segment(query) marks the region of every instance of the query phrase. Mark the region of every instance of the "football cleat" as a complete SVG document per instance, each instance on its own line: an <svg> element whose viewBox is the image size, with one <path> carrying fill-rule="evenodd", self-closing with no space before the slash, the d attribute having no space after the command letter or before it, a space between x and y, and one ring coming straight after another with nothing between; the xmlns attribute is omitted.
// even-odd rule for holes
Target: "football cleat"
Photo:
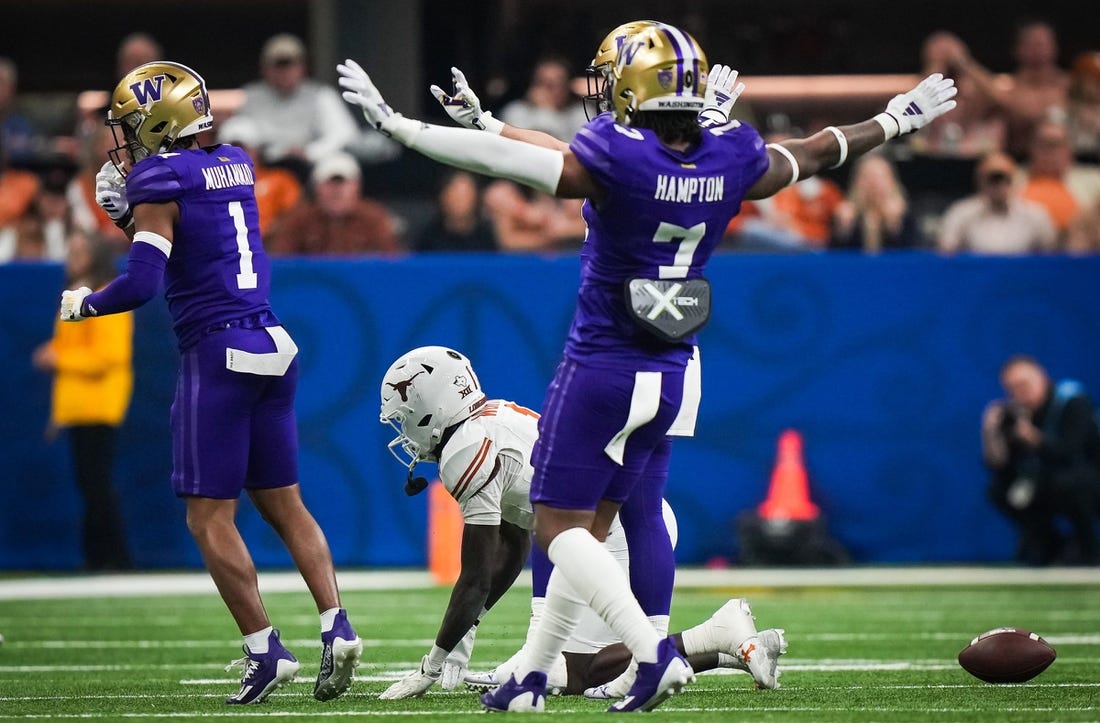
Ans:
<svg viewBox="0 0 1100 723"><path fill-rule="evenodd" d="M778 657L787 652L787 643L783 629L767 629L743 641L737 650L735 657L744 664L754 680L755 688L774 689L779 687Z"/></svg>
<svg viewBox="0 0 1100 723"><path fill-rule="evenodd" d="M488 691L501 685L504 679L498 675L499 668L484 672L472 672L468 671L464 677L465 687L471 691L480 693Z"/></svg>
<svg viewBox="0 0 1100 723"><path fill-rule="evenodd" d="M522 648L510 658L499 665L493 670L481 673L467 672L464 679L467 689L476 692L484 692L499 686L509 678L516 669L526 648ZM553 696L562 695L568 684L568 669L564 655L559 654L554 664L547 673L546 694Z"/></svg>
<svg viewBox="0 0 1100 723"><path fill-rule="evenodd" d="M488 712L543 712L545 706L546 684L546 675L538 671L529 672L522 682L517 682L514 675L510 676L503 684L491 691L484 693L480 698L482 704Z"/></svg>
<svg viewBox="0 0 1100 723"><path fill-rule="evenodd" d="M322 634L322 655L319 673L315 683L314 696L317 700L328 701L337 698L350 688L353 678L354 670L359 664L363 647L362 642L348 622L346 610L341 609L337 615L332 630Z"/></svg>
<svg viewBox="0 0 1100 723"><path fill-rule="evenodd" d="M242 646L245 657L234 661L225 667L227 672L238 666L243 666L240 691L226 699L226 704L253 704L262 702L274 690L293 680L300 666L297 660L279 641L279 632L276 628L269 636L267 653L253 653L246 646Z"/></svg>
<svg viewBox="0 0 1100 723"><path fill-rule="evenodd" d="M695 680L694 672L687 660L679 653L672 638L668 637L660 642L657 649L658 659L655 663L639 663L635 682L622 700L613 704L608 708L608 712L616 713L652 710L673 695L681 691L683 687Z"/></svg>
<svg viewBox="0 0 1100 723"><path fill-rule="evenodd" d="M607 683L584 690L584 696L589 699L606 700L623 698L634 684L636 678L638 666L637 660L632 658L627 668L615 679Z"/></svg>

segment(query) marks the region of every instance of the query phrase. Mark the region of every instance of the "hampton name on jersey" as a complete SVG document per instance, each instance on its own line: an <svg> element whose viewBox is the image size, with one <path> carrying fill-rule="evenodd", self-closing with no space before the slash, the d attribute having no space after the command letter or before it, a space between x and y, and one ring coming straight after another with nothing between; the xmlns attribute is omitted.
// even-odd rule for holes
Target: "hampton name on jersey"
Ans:
<svg viewBox="0 0 1100 723"><path fill-rule="evenodd" d="M498 399L487 401L476 414L462 423L440 451L438 468L442 483L458 502L465 524L498 525L503 520L526 530L533 528L533 512L529 497L533 469L530 462L531 450L538 435L538 413L512 402Z"/></svg>
<svg viewBox="0 0 1100 723"><path fill-rule="evenodd" d="M175 202L180 210L164 275L165 293L180 348L187 349L207 331L229 321L256 328L279 325L269 305L270 263L260 240L252 161L242 149L228 145L160 154L139 160L125 180L130 204Z"/></svg>
<svg viewBox="0 0 1100 723"><path fill-rule="evenodd" d="M594 366L626 364L637 370L671 371L683 368L692 352L695 334L671 345L638 328L624 303L624 283L631 278L668 279L699 278L731 219L739 210L746 191L767 171L768 159L763 140L752 127L735 122L703 131L701 142L681 153L663 145L652 130L620 126L610 113L599 115L579 131L569 147L593 178L608 191L601 203L585 202L583 214L589 229L582 253L582 270L577 309L566 347L566 355Z"/></svg>

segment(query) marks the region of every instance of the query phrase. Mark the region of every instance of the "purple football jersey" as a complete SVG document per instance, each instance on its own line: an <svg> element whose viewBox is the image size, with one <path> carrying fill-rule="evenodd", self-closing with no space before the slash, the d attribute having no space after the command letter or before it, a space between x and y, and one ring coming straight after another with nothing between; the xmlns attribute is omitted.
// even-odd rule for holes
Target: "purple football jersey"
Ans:
<svg viewBox="0 0 1100 723"><path fill-rule="evenodd" d="M181 350L191 347L207 329L235 320L250 319L249 326L264 327L280 324L269 308L270 262L261 243L252 162L244 151L230 144L151 156L137 163L125 180L130 204L176 202L180 217L175 227L172 250L165 269L165 294Z"/></svg>
<svg viewBox="0 0 1100 723"><path fill-rule="evenodd" d="M626 366L643 371L671 371L684 368L695 344L694 334L677 343L665 342L636 326L625 303L624 283L631 278L682 279L699 278L732 217L738 212L744 195L768 168L767 151L759 134L749 126L733 122L717 128L703 130L701 142L682 153L665 147L651 130L620 126L608 112L594 119L579 131L569 147L593 178L609 191L602 203L585 202L584 213L588 231L582 254L582 273L577 307L565 351L568 356L594 366Z"/></svg>

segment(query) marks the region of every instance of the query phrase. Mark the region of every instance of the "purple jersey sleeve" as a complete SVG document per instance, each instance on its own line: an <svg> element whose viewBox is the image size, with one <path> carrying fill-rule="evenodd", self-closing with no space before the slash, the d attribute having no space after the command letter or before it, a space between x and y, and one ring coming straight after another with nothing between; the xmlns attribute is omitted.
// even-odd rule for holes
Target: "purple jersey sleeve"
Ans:
<svg viewBox="0 0 1100 723"><path fill-rule="evenodd" d="M131 204L135 206L141 203L161 203L175 201L183 195L183 186L178 173L164 156L150 156L136 164L126 179L127 196Z"/></svg>
<svg viewBox="0 0 1100 723"><path fill-rule="evenodd" d="M127 178L127 194L134 207L143 203L176 203L178 213L164 275L165 294L181 349L187 349L211 330L228 326L264 327L279 324L268 303L271 268L260 237L252 161L244 151L230 144L154 155L137 163Z"/></svg>
<svg viewBox="0 0 1100 723"><path fill-rule="evenodd" d="M665 146L651 130L621 126L607 113L594 119L577 133L570 147L580 163L607 192L599 203L586 202L584 216L589 229L582 257L582 279L577 309L566 350L567 356L597 364L630 365L639 370L676 369L687 363L694 337L677 344L662 343L636 326L625 307L623 286L631 278L677 279L701 277L731 218L738 212L746 192L768 169L768 155L761 138L752 127L735 122L702 131L700 141L681 151Z"/></svg>

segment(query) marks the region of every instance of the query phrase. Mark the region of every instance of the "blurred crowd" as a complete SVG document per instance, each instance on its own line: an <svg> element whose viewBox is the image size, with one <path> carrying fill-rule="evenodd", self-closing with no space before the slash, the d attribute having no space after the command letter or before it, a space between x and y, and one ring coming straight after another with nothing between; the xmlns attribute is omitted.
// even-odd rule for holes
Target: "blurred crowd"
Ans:
<svg viewBox="0 0 1100 723"><path fill-rule="evenodd" d="M928 249L950 254L1100 253L1100 51L1082 53L1062 65L1055 27L1036 21L1023 23L1011 39L1015 66L1009 73L993 73L972 55L964 40L949 32L932 33L919 51L925 72L942 72L957 79L958 107L926 129L832 174L803 181L764 201L747 203L729 226L723 251L810 252L841 250L876 253L899 249ZM232 109L215 107L217 125L206 142L228 142L244 147L253 158L264 243L273 255L345 255L448 251L552 252L578 249L586 233L578 201L564 201L507 182L439 170L421 198L369 197L369 188L385 188L385 179L364 183L394 167L401 148L361 126L333 86L309 78L307 48L297 36L279 33L258 49L258 78L239 89ZM0 260L65 260L73 236L96 236L122 255L129 242L94 201L94 178L113 143L101 106L77 115L71 134L49 138L20 109L16 64L0 57ZM567 141L586 121L574 69L561 57L544 57L535 64L525 93L498 110L500 119L518 127L535 128ZM138 32L124 39L117 51L118 78L140 64L163 58L155 37ZM770 122L759 127L769 141L818 131ZM751 119L769 117L767 108L753 108L741 100L734 115Z"/></svg>

